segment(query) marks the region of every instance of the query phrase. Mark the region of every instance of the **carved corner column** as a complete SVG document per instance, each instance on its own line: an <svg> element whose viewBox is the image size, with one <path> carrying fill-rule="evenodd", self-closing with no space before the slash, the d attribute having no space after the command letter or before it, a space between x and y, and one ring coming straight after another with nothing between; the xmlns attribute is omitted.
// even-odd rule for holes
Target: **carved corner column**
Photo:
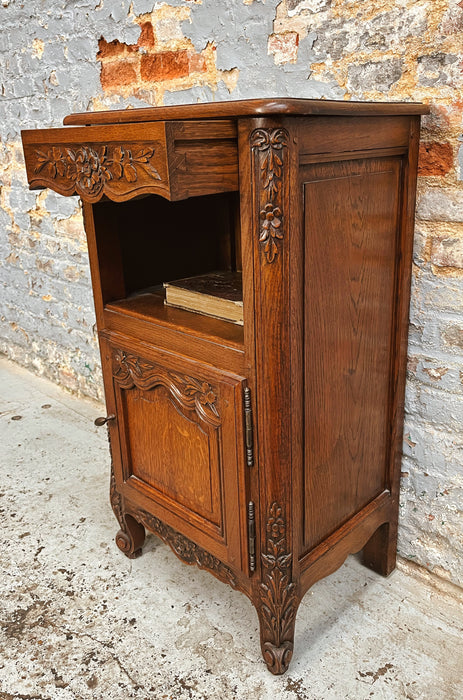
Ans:
<svg viewBox="0 0 463 700"><path fill-rule="evenodd" d="M270 506L266 523L266 536L261 552L261 580L259 586L259 598L256 605L261 629L261 646L264 659L270 671L276 675L284 673L288 668L293 652L295 623L298 604L297 587L292 577L293 569L293 558L285 514L282 506L274 502Z"/></svg>
<svg viewBox="0 0 463 700"><path fill-rule="evenodd" d="M291 181L297 171L294 167L296 146L287 120L251 119L241 122L239 132L241 157L247 147L247 157L243 166L244 175L249 178L250 194L248 223L245 227L246 247L253 262L254 299L255 371L256 386L259 487L257 571L254 598L260 624L262 653L270 671L276 675L286 672L292 656L296 613L299 601L298 586L294 574L292 495L292 422L291 305L291 254L292 236L290 231Z"/></svg>

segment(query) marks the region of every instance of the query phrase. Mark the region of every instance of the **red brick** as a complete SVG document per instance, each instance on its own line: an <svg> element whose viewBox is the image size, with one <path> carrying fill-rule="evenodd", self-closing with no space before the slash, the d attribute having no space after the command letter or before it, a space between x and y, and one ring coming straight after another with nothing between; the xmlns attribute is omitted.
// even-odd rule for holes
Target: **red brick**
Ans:
<svg viewBox="0 0 463 700"><path fill-rule="evenodd" d="M119 57L130 54L137 50L137 45L130 45L114 40L108 43L102 36L98 42L99 50L97 54L97 59L101 59Z"/></svg>
<svg viewBox="0 0 463 700"><path fill-rule="evenodd" d="M134 62L118 61L114 61L109 63L104 63L102 67L100 79L103 89L123 86L128 85L137 81L136 65Z"/></svg>
<svg viewBox="0 0 463 700"><path fill-rule="evenodd" d="M427 143L425 142L420 144L420 148L418 172L421 175L432 175L443 176L449 172L453 165L453 151L450 143L441 143L435 142Z"/></svg>
<svg viewBox="0 0 463 700"><path fill-rule="evenodd" d="M457 13L451 16L441 24L441 30L444 36L447 36L452 34L459 33L463 28L463 15L461 11L459 13L457 10ZM463 4L461 2L459 7L463 8Z"/></svg>
<svg viewBox="0 0 463 700"><path fill-rule="evenodd" d="M299 35L295 32L284 32L270 35L268 43L268 52L274 55L275 63L280 64L288 63L289 62L294 63L297 61L297 57L299 41Z"/></svg>
<svg viewBox="0 0 463 700"><path fill-rule="evenodd" d="M153 28L151 22L147 21L141 25L141 32L139 38L137 42L137 46L142 47L150 48L154 47L155 43L154 34Z"/></svg>
<svg viewBox="0 0 463 700"><path fill-rule="evenodd" d="M438 267L446 267L450 268L463 269L463 238L449 235L447 236L437 236L432 239L431 262Z"/></svg>
<svg viewBox="0 0 463 700"><path fill-rule="evenodd" d="M205 72L207 69L205 58L200 54L192 52L189 56L189 69L190 73L193 72Z"/></svg>
<svg viewBox="0 0 463 700"><path fill-rule="evenodd" d="M442 337L446 345L463 349L463 327L459 326L455 324L451 324L442 332Z"/></svg>
<svg viewBox="0 0 463 700"><path fill-rule="evenodd" d="M189 53L186 49L179 51L169 51L153 54L146 54L141 57L141 74L142 80L153 82L169 80L186 76L190 73L189 57Z"/></svg>

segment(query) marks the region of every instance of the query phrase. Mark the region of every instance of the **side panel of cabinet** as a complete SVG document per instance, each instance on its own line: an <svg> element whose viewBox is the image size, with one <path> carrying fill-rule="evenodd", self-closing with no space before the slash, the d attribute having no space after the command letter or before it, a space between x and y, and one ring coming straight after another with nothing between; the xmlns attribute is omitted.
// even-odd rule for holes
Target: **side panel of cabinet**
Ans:
<svg viewBox="0 0 463 700"><path fill-rule="evenodd" d="M320 164L304 168L305 226L305 273L304 370L305 438L304 494L304 551L312 549L385 489L390 489L388 478L390 442L391 381L394 341L393 335L399 236L400 183L402 170L401 159L388 157Z"/></svg>
<svg viewBox="0 0 463 700"><path fill-rule="evenodd" d="M242 407L243 379L159 350L134 347L132 341L127 345L109 343L102 339L102 355L117 418L111 429L114 467L117 486L136 517L138 507L158 518L223 561L241 569L246 552L242 542L245 523L243 422Z"/></svg>

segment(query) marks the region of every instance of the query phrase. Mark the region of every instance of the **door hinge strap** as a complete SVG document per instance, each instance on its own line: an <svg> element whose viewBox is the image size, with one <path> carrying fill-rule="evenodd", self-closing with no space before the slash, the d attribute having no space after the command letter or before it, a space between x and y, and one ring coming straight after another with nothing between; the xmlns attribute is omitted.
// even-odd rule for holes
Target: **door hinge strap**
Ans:
<svg viewBox="0 0 463 700"><path fill-rule="evenodd" d="M256 554L255 550L256 546L256 536L255 513L255 505L253 501L248 502L248 540L249 562L249 568L252 573L256 570Z"/></svg>
<svg viewBox="0 0 463 700"><path fill-rule="evenodd" d="M251 399L251 391L247 386L244 390L244 403L245 425L245 436L246 452L247 466L254 466L253 433L252 408Z"/></svg>

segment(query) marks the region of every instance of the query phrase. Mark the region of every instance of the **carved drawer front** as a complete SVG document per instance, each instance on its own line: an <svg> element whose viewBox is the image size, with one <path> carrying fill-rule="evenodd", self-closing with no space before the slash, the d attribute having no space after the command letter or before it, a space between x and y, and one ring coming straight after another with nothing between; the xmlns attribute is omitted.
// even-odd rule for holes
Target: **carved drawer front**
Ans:
<svg viewBox="0 0 463 700"><path fill-rule="evenodd" d="M119 488L131 503L141 503L144 510L158 517L223 560L240 565L241 554L239 513L241 509L239 493L243 492L244 460L242 402L242 377L221 373L181 358L151 351L149 360L135 352L118 347L111 347L109 353L117 419L112 431L117 433L116 441L112 440L114 465Z"/></svg>
<svg viewBox="0 0 463 700"><path fill-rule="evenodd" d="M80 195L85 201L96 202L104 195L115 201L122 201L141 194L152 193L159 194L172 201L190 196L238 189L238 162L235 124L229 120L218 122L153 122L141 125L130 124L22 131L22 136L28 179L31 189L50 188L63 195Z"/></svg>

